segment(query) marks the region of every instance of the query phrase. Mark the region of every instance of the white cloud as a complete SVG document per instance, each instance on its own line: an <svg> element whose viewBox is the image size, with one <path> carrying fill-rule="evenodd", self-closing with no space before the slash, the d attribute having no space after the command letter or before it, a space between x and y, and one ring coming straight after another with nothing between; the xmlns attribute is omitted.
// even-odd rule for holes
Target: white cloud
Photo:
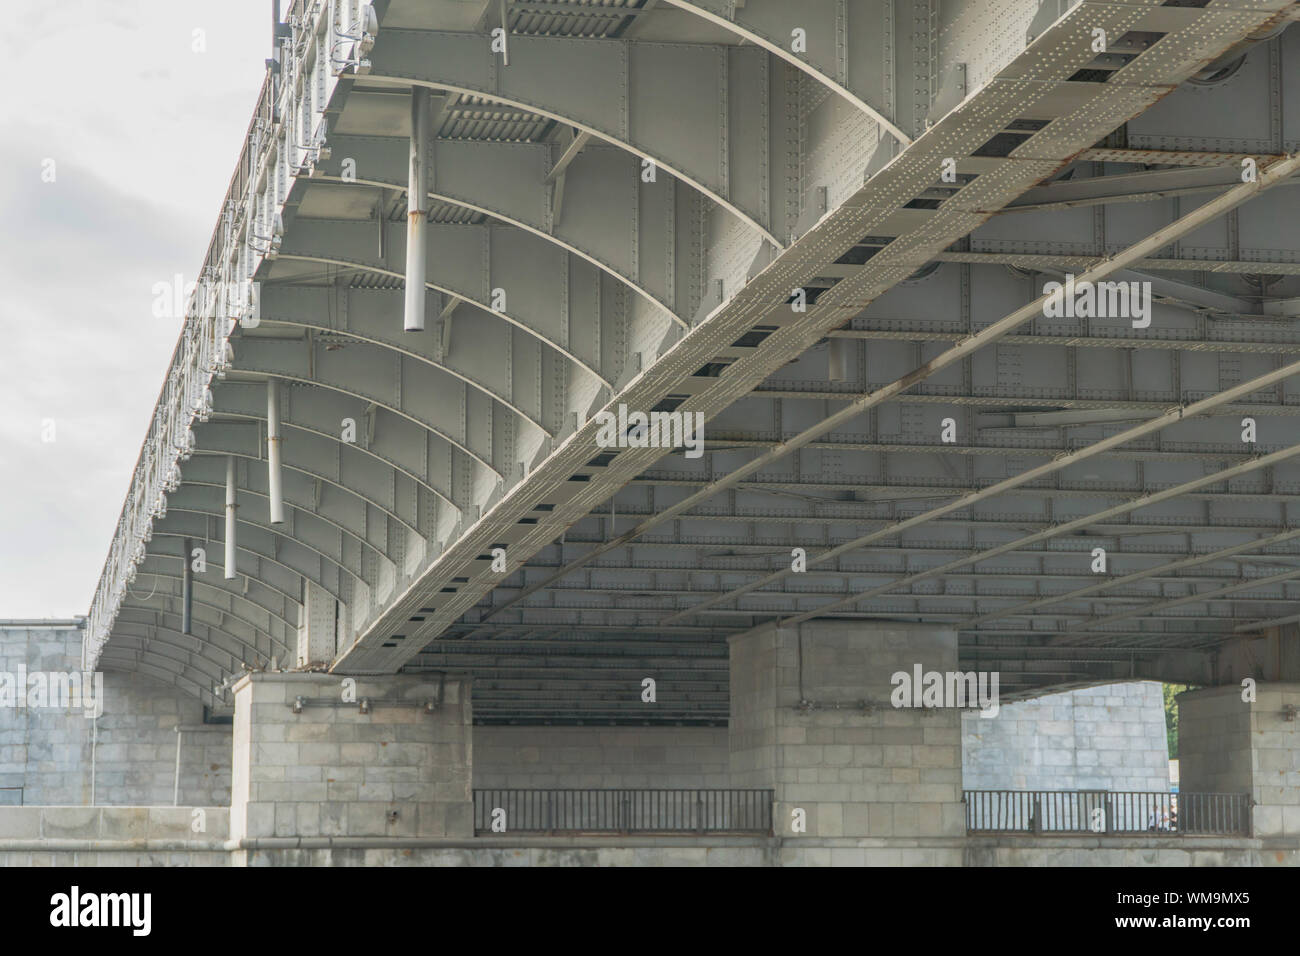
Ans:
<svg viewBox="0 0 1300 956"><path fill-rule="evenodd" d="M172 0L45 0L8 13L20 42L9 45L5 96L0 97L0 400L0 617L66 616L87 611L181 323L152 316L153 284L179 273L192 281L206 251L261 83L270 46L269 6L259 0L183 2ZM56 181L41 182L42 161L55 159ZM192 51L195 29L205 30L206 53ZM42 421L55 423L55 442L42 442Z"/></svg>

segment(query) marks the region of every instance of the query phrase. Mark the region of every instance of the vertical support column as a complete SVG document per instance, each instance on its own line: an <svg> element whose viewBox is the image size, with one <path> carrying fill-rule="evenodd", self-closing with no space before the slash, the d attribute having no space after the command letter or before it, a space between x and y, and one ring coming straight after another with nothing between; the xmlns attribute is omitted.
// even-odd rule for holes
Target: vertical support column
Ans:
<svg viewBox="0 0 1300 956"><path fill-rule="evenodd" d="M281 434L279 384L276 378L267 378L267 442L269 506L271 524L280 524L285 521L282 490L281 455Z"/></svg>
<svg viewBox="0 0 1300 956"><path fill-rule="evenodd" d="M182 634L191 635L192 631L192 601L193 587L191 555L192 551L192 540L186 537L183 541L182 570Z"/></svg>
<svg viewBox="0 0 1300 956"><path fill-rule="evenodd" d="M1238 821L1235 813L1227 809L1223 798L1199 797L1195 794L1226 794L1249 795L1252 836L1262 839L1300 837L1300 682L1258 683L1254 687L1253 701L1240 684L1187 692L1179 696L1179 826L1212 833Z"/></svg>
<svg viewBox="0 0 1300 956"><path fill-rule="evenodd" d="M297 666L302 666L329 664L335 658L337 639L337 601L329 592L311 580L303 580L304 595L300 613L297 654Z"/></svg>
<svg viewBox="0 0 1300 956"><path fill-rule="evenodd" d="M231 839L240 845L234 863L329 863L342 837L353 847L399 849L401 840L471 837L473 832L471 792L472 722L468 680L428 675L391 675L349 678L334 674L257 672L245 676L234 687ZM319 853L302 861L294 855L302 849Z"/></svg>
<svg viewBox="0 0 1300 956"><path fill-rule="evenodd" d="M227 459L225 515L225 538L224 577L228 580L236 579L236 464L234 455L229 455Z"/></svg>
<svg viewBox="0 0 1300 956"><path fill-rule="evenodd" d="M425 327L428 171L430 139L430 89L416 85L411 92L411 129L408 183L408 227L406 257L404 331L423 331Z"/></svg>
<svg viewBox="0 0 1300 956"><path fill-rule="evenodd" d="M774 833L781 838L780 863L818 865L962 865L965 831L961 789L961 710L956 707L894 707L891 701L895 673L956 672L957 633L936 627L814 620L796 628L767 628L731 638L731 717L729 727L733 786L771 788L774 792Z"/></svg>

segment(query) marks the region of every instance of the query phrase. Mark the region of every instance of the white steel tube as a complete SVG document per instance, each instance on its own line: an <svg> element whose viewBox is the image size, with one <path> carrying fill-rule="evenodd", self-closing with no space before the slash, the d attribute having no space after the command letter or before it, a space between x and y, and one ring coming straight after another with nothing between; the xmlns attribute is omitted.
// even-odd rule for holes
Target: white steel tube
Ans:
<svg viewBox="0 0 1300 956"><path fill-rule="evenodd" d="M228 581L236 578L236 476L235 459L233 455L227 457L225 520L225 545L224 576Z"/></svg>
<svg viewBox="0 0 1300 956"><path fill-rule="evenodd" d="M411 132L409 156L408 197L408 229L406 255L404 325L404 331L423 331L425 327L427 228L428 165L429 161L430 92L428 88L416 86L411 91Z"/></svg>
<svg viewBox="0 0 1300 956"><path fill-rule="evenodd" d="M267 450L270 523L281 524L285 521L282 489L281 458L281 434L279 388L278 380L274 378L267 378Z"/></svg>

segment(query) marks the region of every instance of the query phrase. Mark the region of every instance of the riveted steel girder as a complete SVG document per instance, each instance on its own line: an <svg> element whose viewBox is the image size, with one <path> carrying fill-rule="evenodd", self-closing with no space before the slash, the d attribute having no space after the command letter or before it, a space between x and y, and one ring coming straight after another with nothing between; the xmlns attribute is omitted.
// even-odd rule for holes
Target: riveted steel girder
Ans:
<svg viewBox="0 0 1300 956"><path fill-rule="evenodd" d="M209 706L220 706L221 702L213 693L212 683L204 672L176 659L168 657L161 651L146 647L142 649L118 648L111 644L104 649L98 664L103 670L142 674L179 688Z"/></svg>
<svg viewBox="0 0 1300 956"><path fill-rule="evenodd" d="M431 148L434 179L429 197L436 202L458 205L531 232L608 273L684 325L694 286L698 286L700 262L691 249L693 219L697 216L693 192L677 188L669 175L644 183L640 165L631 153L607 147L588 147L565 167L563 215L554 215L553 189L546 181L554 157L551 144L437 140ZM309 189L324 188L323 183L335 183L338 189L373 186L396 192L406 189L406 143L401 138L331 134L331 155L316 165Z"/></svg>
<svg viewBox="0 0 1300 956"><path fill-rule="evenodd" d="M267 659L276 654L283 656L292 651L292 641L297 629L295 604L295 622L269 616L262 607L250 601L233 601L230 592L223 593L213 584L202 580L206 575L197 575L194 607L199 609L196 621L192 622L197 629L191 636L213 644L225 652L244 660ZM180 616L182 603L178 575L157 572L151 575L157 587L154 594L139 598L132 597L129 604L130 612L123 619L153 623L164 613ZM229 619L237 620L240 626L232 631L226 626Z"/></svg>
<svg viewBox="0 0 1300 956"><path fill-rule="evenodd" d="M707 417L757 383L748 376L769 374L778 356L798 354L832 326L843 323L845 308L858 308L909 274L948 243L976 226L988 215L1125 119L1156 101L1169 87L1194 71L1199 61L1191 51L1211 50L1221 41L1231 42L1230 30L1217 30L1211 38L1197 31L1210 22L1186 16L1174 42L1130 74L1132 82L1115 86L1071 83L1067 79L1091 60L1088 39L1094 22L1113 29L1139 26L1143 13L1115 8L1073 12L1038 38L1017 64L994 77L982 91L936 124L899 158L876 174L866 187L825 218L709 318L714 335L698 337L713 350L730 342L761 316L777 326L757 355L734 362L711 390L693 395L683 410L702 409ZM1008 161L983 160L967 167L979 176L932 212L898 210L901 199L927 189L943 155L968 156L979 149L991 128L1003 128L1036 110L1054 119L1015 150ZM802 279L789 267L807 264L807 277L865 235L899 236L871 260L871 268L837 283L792 324L783 323L777 306ZM651 457L630 449L619 454L602 475L606 489L620 487ZM472 574L469 587L459 588L423 629L428 636L470 603L460 592L482 593ZM556 453L534 472L536 490L545 502L547 463L571 472L577 463ZM673 375L675 354L687 355L695 330L678 347L661 356L650 372ZM339 662L344 666L370 668L384 656L352 650ZM1252 17L1215 13L1233 27L1267 20L1267 13ZM650 408L662 394L641 399L628 391L627 406ZM572 511L555 507L551 513L562 527L572 522ZM481 553L481 542L464 542L468 553ZM573 503L600 499L580 493ZM997 111L1003 111L1005 122L991 122ZM940 238L945 227L953 227L949 239ZM443 554L450 571L454 554ZM1050 49L1056 54L1045 59L1039 51ZM693 363L709 356L694 352Z"/></svg>
<svg viewBox="0 0 1300 956"><path fill-rule="evenodd" d="M211 607L216 614L239 618L265 639L283 649L290 647L292 634L296 629L301 600L298 593L287 593L256 579L244 578L231 582L219 574L203 572L193 574L196 599ZM179 565L184 551L184 538L168 535L161 535L150 543L150 549L138 572L149 578L154 596L161 595L163 599L179 602L181 594ZM210 550L211 542L200 539L193 541L192 547ZM264 642L253 646L255 650L263 649Z"/></svg>
<svg viewBox="0 0 1300 956"><path fill-rule="evenodd" d="M413 530L379 503L360 494L354 486L328 484L314 472L290 464L285 471L286 484L285 499L307 521L318 522L312 526L293 522L286 533L296 536L301 532L332 553L343 551L369 551L375 557L390 560L388 526ZM200 494L222 487L217 471L222 462L220 455L200 454L191 459L179 491L169 499L169 512L174 507L184 509L187 501L181 494L188 487ZM240 487L241 509L246 520L268 523L269 515L266 478L258 474L263 470L250 463L245 483ZM211 504L205 496L202 502ZM300 447L295 455L303 454Z"/></svg>
<svg viewBox="0 0 1300 956"><path fill-rule="evenodd" d="M354 488L352 475L356 475L364 496L411 526L423 527L421 515L395 509L401 497L394 499L392 489L404 478L457 511L453 485L457 471L479 461L455 442L428 427L428 423L416 423L387 409L323 387L296 385L281 388L285 397L281 417L292 442L300 453L298 468L349 494ZM227 420L262 421L265 411L260 384L228 380L215 391L214 413ZM393 469L398 475L372 482L373 467L352 462L366 456ZM241 438L242 444L220 446L225 450L240 449L245 455L257 456L257 433ZM355 441L343 440L348 418L356 425ZM364 494L369 487L391 489L382 493ZM320 508L319 493L310 499L312 509Z"/></svg>
<svg viewBox="0 0 1300 956"><path fill-rule="evenodd" d="M387 535L387 522L416 531L415 506L394 491L393 470L382 462L363 455L350 456L346 467L339 471L336 458L327 461L314 454L306 441L286 442L285 469L333 487L339 494L328 501L313 488L304 503L310 511L324 511L332 521L349 526L374 548L381 549L381 541L367 530L371 524L378 524L375 534ZM258 452L261 435L253 424L212 421L196 430L204 442L197 462L196 481L211 483L213 465L200 460L211 455L232 455L247 461L247 478L241 478L240 489L252 488L259 509L265 508L265 480L256 473L262 470L252 463L262 459ZM263 509L260 513L265 519L267 512ZM296 488L293 493L296 498L300 493Z"/></svg>
<svg viewBox="0 0 1300 956"><path fill-rule="evenodd" d="M202 424L154 546L216 528L211 453L238 449L242 458L240 544L257 552L231 587L259 585L259 601L291 601L314 572L382 591L336 669L391 672L448 626L459 634L551 637L567 626L600 634L731 634L773 614L823 612L828 596L864 601L849 617L952 619L1010 603L1060 598L1057 609L1014 616L970 636L1016 643L998 659L1012 670L1035 638L1072 639L1071 620L1143 602L1140 620L1095 624L1098 640L1212 646L1229 611L1287 599L1289 573L1228 577L1227 559L1257 556L1261 544L1232 537L1288 525L1292 480L1278 457L1221 485L1197 484L1223 438L1218 432L1171 446L1108 452L1096 478L1063 470L1056 485L1012 487L1001 507L962 511L874 548L871 567L810 569L806 587L759 590L738 610L708 612L706 628L664 627L663 612L692 594L715 594L776 568L691 567L630 594L616 575L567 581L498 620L472 621L513 593L564 562L518 570L568 528L570 546L598 545L618 535L617 518L639 522L744 461L878 378L909 367L909 345L862 338L833 386L787 364L938 257L943 280L1026 251L1018 266L1047 269L1095 263L1143 216L1094 218L1051 251L1033 210L1002 221L1028 223L1018 248L981 223L1017 201L1090 217L1113 213L1116 201L1227 185L1223 163L1126 182L1036 185L1284 6L1281 0L1246 10L1084 2L1058 20L1019 5L1009 16L979 2L812 0L802 12L774 2L673 1L758 48L511 36L509 64L477 33L382 29L372 75L338 84L319 124L303 114L315 150L256 208L262 325L237 332L231 373L212 387L215 420ZM1076 334L1106 348L1177 352L1165 373L1117 389L1002 387L1003 352L989 392L991 349L880 411L857 441L808 442L792 455L790 472L764 468L704 509L678 514L660 535L618 547L627 557L685 555L698 562L711 547L756 557L795 541L823 549L930 507L918 496L947 497L988 484L998 442L967 434L979 407L1021 415L1149 415L1194 392L1205 373L1190 347L1136 344L1095 325ZM404 249L399 226L383 222L406 177L388 168L399 139L333 131L351 96L402 99L413 84L532 110L563 126L552 143L438 142L431 151L434 201L496 218L503 226L427 227L452 238L431 259L434 330L408 340L396 330ZM650 471L661 451L597 449L590 414L601 407L651 408L662 401L705 414L711 426L748 425L747 437L684 466ZM564 710L545 695L583 690L585 714L610 712L601 678L540 680L502 663L482 698L492 715ZM979 329L985 294L913 279L895 305L920 337ZM1068 551L1013 528L1016 521L1045 533L1066 517L1091 539L1106 534L1129 583L1090 594L1059 593L1085 550ZM287 522L265 526L265 377L283 381ZM200 687L210 667L162 620L154 650L126 645L142 666ZM1087 80L1094 27L1164 34L1104 82ZM1080 661L1021 660L1026 687L1118 673L1124 662L1081 654ZM994 482L1104 426L1053 419L1041 447L1012 453ZM914 437L948 406L965 407L960 455L937 455ZM1143 523L1112 507L1093 515L1088 497L1123 498L1174 485ZM1229 245L1221 272L1288 271L1283 255ZM1294 404L1281 389L1222 409L1289 422ZM1211 356L1214 338L1193 303L1169 301L1186 315L1177 332ZM876 153L882 115L919 134L901 155ZM1159 575L1159 553L1252 548ZM1073 376L1091 365L1035 327L1043 364L1066 360ZM1187 270L1214 258L1202 245L1140 264ZM241 645L207 618L213 660L226 670ZM807 19L811 54L776 50L794 15ZM1292 343L1258 336L1253 325L1239 354L1284 355ZM337 220L321 216L349 192L382 200ZM1220 359L1220 389L1257 373L1237 359ZM796 287L825 289L805 313L793 314L785 302ZM868 515L829 512L848 493L872 498ZM483 555L499 543L509 547L508 574L491 573ZM937 189L940 161L956 158L961 188ZM987 587L988 577L1026 572L1033 589ZM868 264L854 258L863 237L885 238ZM358 447L336 438L343 417L355 419ZM640 158L657 158L659 180L639 182ZM979 561L985 574L940 559L943 551ZM987 148L1010 131L1026 131L1009 150ZM1228 225L1237 239L1255 233L1244 215ZM1143 532L1162 543L1150 552L1131 546ZM968 87L950 85L955 66L964 65ZM409 640L381 648L398 625ZM844 330L907 335L907 327ZM145 632L124 619L126 641ZM1279 447L1275 430L1255 452ZM698 698L714 715L726 701Z"/></svg>
<svg viewBox="0 0 1300 956"><path fill-rule="evenodd" d="M509 471L500 455L493 455L491 427L494 401L449 373L413 359L404 359L385 349L360 343L335 351L320 341L256 339L241 339L241 371L331 389L367 404L378 406L445 436L456 436L457 444L481 465L499 474ZM462 406L478 416L479 431L468 424Z"/></svg>
<svg viewBox="0 0 1300 956"><path fill-rule="evenodd" d="M750 0L741 6L729 0L664 0L665 4L685 10L727 29L743 40L755 44L797 68L871 118L887 134L905 146L912 140L897 123L893 102L896 84L902 79L896 75L894 7L892 0L802 0L797 5L780 0ZM931 68L928 58L929 36L924 37L928 61L917 65L925 73L927 98Z"/></svg>
<svg viewBox="0 0 1300 956"><path fill-rule="evenodd" d="M541 37L511 37L511 63L505 67L481 37L472 34L404 29L382 30L371 57L373 68L365 80L366 85L427 86L510 104L579 129L621 147L708 195L774 245L781 246L762 200L772 189L766 180L769 118L761 91L770 83L768 53L760 49ZM730 95L733 85L747 95Z"/></svg>
<svg viewBox="0 0 1300 956"><path fill-rule="evenodd" d="M325 562L359 580L366 580L362 567L361 548L345 549L343 535L310 512L297 511L289 521L272 524L244 506L238 522L249 525L278 538L276 549L277 558L283 552L284 542L292 541ZM165 530L186 531L186 525L193 524L203 531L208 527L207 518L214 518L223 512L218 503L217 489L198 485L184 484L169 498L168 516L200 516L198 521L182 520ZM241 488L241 504L246 504L247 491ZM332 572L326 577L337 580L337 572Z"/></svg>
<svg viewBox="0 0 1300 956"><path fill-rule="evenodd" d="M337 598L341 593L341 577L351 571L330 561L325 555L299 540L270 530L279 526L260 525L239 517L237 521L237 562L248 561L243 568L236 567L237 573L261 577L278 569L281 575L288 575L294 578L313 580ZM197 511L173 514L169 509L167 516L160 521L158 534L168 531L182 537L192 537L205 531L211 526L210 518L216 518L218 511L207 515ZM213 553L209 563L225 569L223 558Z"/></svg>
<svg viewBox="0 0 1300 956"><path fill-rule="evenodd" d="M503 322L479 321L479 315L468 308L461 315L462 325L474 324L474 334L464 340L451 333L452 348L444 349L442 336L431 332L402 333L400 322L402 299L400 293L387 290L352 290L336 287L304 286L268 286L263 293L263 319L258 331L274 336L279 325L287 327L281 334L291 334L292 329L309 329L336 334L326 348L335 352L351 347L341 336L372 346L379 346L453 375L492 398L530 424L550 434L552 430L541 419L545 413L543 395L556 387L539 374L547 347L517 327Z"/></svg>
<svg viewBox="0 0 1300 956"><path fill-rule="evenodd" d="M603 296L613 297L615 281L565 250L527 231L496 225L431 224L428 228L427 288L455 297L489 315L479 319L486 328L494 322L509 323L565 357L578 384L587 375L600 385L617 378L620 357L601 350L602 342L620 340L606 324L620 319L591 311L591 303L599 304ZM304 262L357 270L395 279L401 278L406 236L400 224L331 220L299 221L281 246L279 257L265 269L270 279L281 275L301 282ZM665 311L656 309L651 318L662 338L673 324ZM537 361L524 353L519 364L526 371ZM354 316L336 311L337 321L353 322ZM382 229L384 236L382 243L375 238Z"/></svg>

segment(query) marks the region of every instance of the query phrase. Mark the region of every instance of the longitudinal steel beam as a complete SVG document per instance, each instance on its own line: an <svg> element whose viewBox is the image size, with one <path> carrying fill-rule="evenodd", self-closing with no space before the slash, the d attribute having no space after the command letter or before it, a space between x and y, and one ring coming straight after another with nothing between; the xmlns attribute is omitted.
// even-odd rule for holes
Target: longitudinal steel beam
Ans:
<svg viewBox="0 0 1300 956"><path fill-rule="evenodd" d="M1260 631L1289 624L1300 623L1300 615L1289 615L1239 625L1232 630L1236 634Z"/></svg>
<svg viewBox="0 0 1300 956"><path fill-rule="evenodd" d="M1234 546L1160 565L1156 567L1105 580L1092 585L1065 593L1018 604L969 618L964 623L970 626L978 626L992 621L1013 617L1029 616L1025 612L1031 612L1061 602L1085 597L1142 580L1169 574L1189 568L1300 538L1300 529L1283 532Z"/></svg>
<svg viewBox="0 0 1300 956"><path fill-rule="evenodd" d="M1300 353L1300 341L1284 341L1239 340L1227 338L1195 338L1190 336L1155 338L1127 334L1121 335L1092 332L1087 334L1039 332L1010 334L1004 339L1008 344L1065 348L1092 348L1179 351L1208 351L1223 354L1285 354ZM947 342L960 340L967 332L954 330L932 331L918 329L904 331L896 330L851 328L831 332L828 337L872 341ZM1286 330L1281 334L1292 335L1292 330Z"/></svg>
<svg viewBox="0 0 1300 956"><path fill-rule="evenodd" d="M1243 159L1252 158L1262 165L1283 158L1283 154L1263 152L1237 152L1128 148L1113 148L1099 147L1086 150L1079 154L1078 159L1084 161L1139 165L1166 165L1196 167L1215 167L1230 166L1239 170Z"/></svg>
<svg viewBox="0 0 1300 956"><path fill-rule="evenodd" d="M954 394L949 390L910 392L893 400L899 404L936 405L1014 410L1021 418L1018 424L1046 426L1111 422L1142 419L1163 412L1175 399L1140 401L1112 398L1077 398L1062 389L1024 389L1021 394L997 395ZM752 390L753 397L815 402L854 400L863 393L853 391L830 391L814 387L796 388L782 387L797 383L775 383ZM1300 414L1300 403L1239 402L1221 407L1221 413L1293 417ZM1027 406L1053 406L1066 412L1020 412Z"/></svg>
<svg viewBox="0 0 1300 956"><path fill-rule="evenodd" d="M1020 538L1015 541L979 552L938 567L903 577L880 587L856 594L810 611L779 620L780 626L792 626L838 608L854 606L859 602L909 584L992 558L1009 550L1082 529L1093 523L1166 501L1211 484L1229 480L1240 475L1285 461L1300 454L1300 444L1168 489L1163 490L1082 518L1063 523L1045 531Z"/></svg>
<svg viewBox="0 0 1300 956"><path fill-rule="evenodd" d="M589 578L579 583L555 585L553 590L616 594L628 592L672 595L708 593L721 588L718 579L763 574L767 567L705 568L678 563L642 561L631 563L588 565ZM1075 562L1075 567L1036 568L1017 567L959 570L945 577L972 590L957 593L983 600L1013 600L1023 595L1053 603L1057 598L1068 599L1074 591L1043 595L1043 585L1054 586L1098 577ZM1191 568L1233 557L1221 551L1231 551L1267 562L1267 555L1249 552L1273 538L1257 538L1228 549L1192 556L1186 565L1176 562L1145 569L1127 582L1146 580L1155 585L1237 581L1239 573L1228 569L1181 573L1182 567ZM829 581L826 585L812 584L777 594L825 593L842 595L845 586L832 579L898 573L899 567L861 564L852 566L820 567L809 577ZM1155 554L1108 550L1109 558L1137 558L1164 557L1163 553ZM501 585L494 593L508 594L522 588L528 575ZM660 575L687 582L679 586L641 584ZM522 571L543 572L557 562L532 560ZM1077 552L1037 552L1019 552L1041 557L1078 558ZM892 549L910 559L916 551L926 555L936 550L910 547ZM967 549L954 544L941 551L947 554L964 553ZM1003 590L1010 581L1026 593L1020 595ZM1126 599L1146 595L1142 591L1125 592ZM982 617L965 619L963 623L974 626Z"/></svg>
<svg viewBox="0 0 1300 956"><path fill-rule="evenodd" d="M1293 570L1259 578L1248 578L1229 585L1219 586L1203 592L1197 592L1171 599L1155 601L1127 611L1095 616L1072 624L1073 628L1086 631L1104 628L1115 622L1154 615L1158 611L1193 603L1209 602L1214 598L1240 591L1293 581L1300 577L1300 570Z"/></svg>
<svg viewBox="0 0 1300 956"><path fill-rule="evenodd" d="M1225 189L1241 182L1241 168L1220 167L1191 167L1056 181L1030 190L999 211L1000 215L1018 212L1073 208L1108 203L1150 201ZM1289 184L1294 185L1300 181L1292 179Z"/></svg>
<svg viewBox="0 0 1300 956"><path fill-rule="evenodd" d="M1030 270L1054 270L1078 272L1095 267L1099 260L1096 256L1014 252L943 252L934 257L936 261L980 265L1007 265ZM1133 263L1135 267L1153 271L1192 271L1225 274L1257 274L1300 275L1300 263L1276 260L1242 260L1234 259L1214 260L1193 258L1166 258L1147 256Z"/></svg>
<svg viewBox="0 0 1300 956"><path fill-rule="evenodd" d="M816 441L806 447L812 449L896 454L1014 457L1055 457L1070 453L1074 448L1057 440L1045 441L1035 444L991 441L963 444L930 443L904 440L872 442L844 437ZM1229 448L1220 443L1196 443L1180 442L1175 445L1156 447L1148 446L1131 449L1112 449L1100 454L1102 458L1122 460L1219 460L1250 455L1254 451ZM718 454L745 448L769 448L780 444L781 439L730 432L712 439L709 445L701 451L705 454ZM1022 423L1017 414L1016 428ZM820 484L819 480L813 479L811 483ZM1130 414L1130 418L1142 417Z"/></svg>
<svg viewBox="0 0 1300 956"><path fill-rule="evenodd" d="M833 502L832 494L853 493L869 496L876 504L949 498L953 501L941 507L943 514L964 509L977 500L1002 493L1013 498L1123 498L1141 494L1147 489L1137 482L1090 487L1085 483L1062 484L1054 487L1023 487L1022 475L1015 476L983 487L971 482L949 483L913 478L888 482L858 481L846 478L832 482L783 480L779 477L743 483L735 487L743 491L795 496L804 500ZM1300 499L1300 491L1293 493L1264 488L1252 491L1202 491L1193 496L1199 499L1225 502L1257 500L1284 502ZM707 477L685 478L676 475L647 472L631 484L655 487L691 487L706 483ZM1065 453L1063 465L1059 459L1037 468L1045 469L1069 467L1088 457L1075 451ZM922 524L940 516L937 509L907 520ZM1252 457L1248 455L1228 455L1227 459Z"/></svg>
<svg viewBox="0 0 1300 956"><path fill-rule="evenodd" d="M650 529L681 514L718 493L735 486L773 462L797 450L870 409L900 395L917 384L1041 315L1049 296L1045 294L998 321L965 338L915 370L884 387L849 402L843 408L716 481L577 560L551 578L516 598L516 602L596 557L637 538ZM1300 153L1270 165L1255 182L1241 183L1167 226L1163 227L1077 278L1078 284L1100 281L1230 210L1300 170ZM976 493L975 501L1064 467L1053 463L1034 470ZM1136 438L1183 418L1182 408L1171 411L1151 424L1128 430L1129 437ZM1222 394L1236 398L1251 394L1258 386L1242 391L1233 389ZM1232 399L1218 398L1197 405L1207 410ZM1099 451L1124 442L1108 439L1091 447ZM1300 371L1299 362L1281 376L1268 378L1267 384ZM1097 452L1084 449L1072 455L1076 460ZM964 499L947 507L950 511L974 501ZM696 606L695 611L719 602L724 597ZM768 580L775 580L788 574L788 570L776 574Z"/></svg>

